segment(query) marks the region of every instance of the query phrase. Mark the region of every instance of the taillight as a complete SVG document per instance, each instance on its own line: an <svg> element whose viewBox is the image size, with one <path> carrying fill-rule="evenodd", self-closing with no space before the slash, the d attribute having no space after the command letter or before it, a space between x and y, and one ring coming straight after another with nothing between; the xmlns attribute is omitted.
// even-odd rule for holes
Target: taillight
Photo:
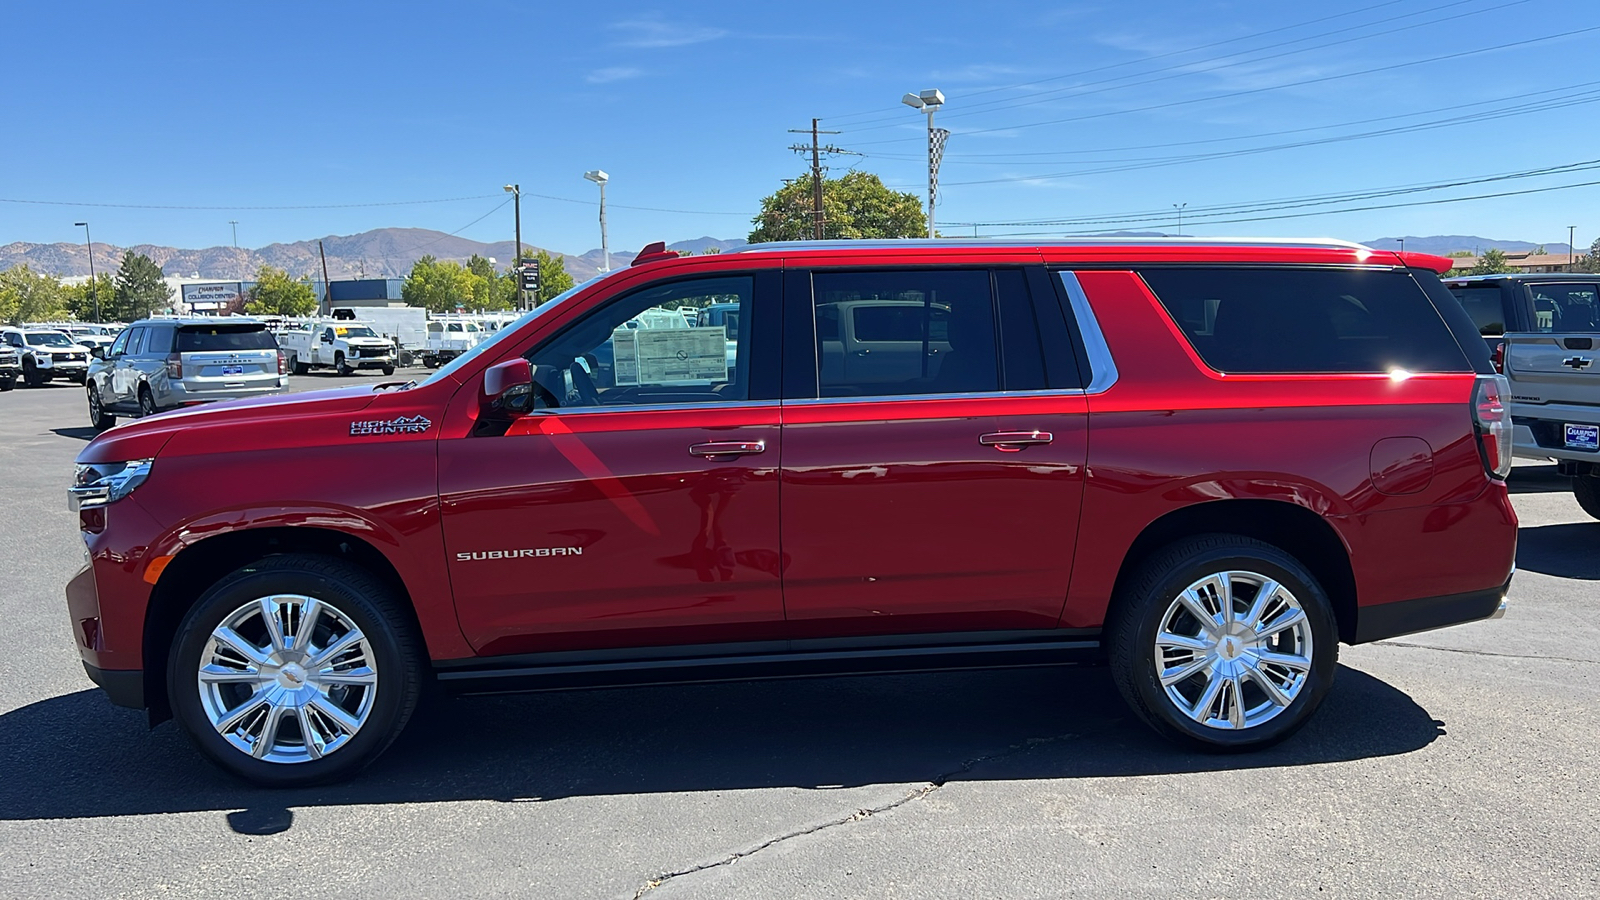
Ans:
<svg viewBox="0 0 1600 900"><path fill-rule="evenodd" d="M167 374L169 379L181 379L183 375L182 359L180 354L174 353L166 358L166 366Z"/></svg>
<svg viewBox="0 0 1600 900"><path fill-rule="evenodd" d="M1503 341L1496 345L1491 357L1492 364L1496 372L1503 373L1505 359L1506 345Z"/></svg>
<svg viewBox="0 0 1600 900"><path fill-rule="evenodd" d="M1486 470L1492 477L1503 480L1509 475L1512 459L1512 426L1509 402L1509 382L1504 375L1479 375L1475 382L1473 397L1474 424L1479 443L1480 454Z"/></svg>
<svg viewBox="0 0 1600 900"><path fill-rule="evenodd" d="M277 353L277 374L281 376L287 374L287 364L286 355L281 349Z"/></svg>

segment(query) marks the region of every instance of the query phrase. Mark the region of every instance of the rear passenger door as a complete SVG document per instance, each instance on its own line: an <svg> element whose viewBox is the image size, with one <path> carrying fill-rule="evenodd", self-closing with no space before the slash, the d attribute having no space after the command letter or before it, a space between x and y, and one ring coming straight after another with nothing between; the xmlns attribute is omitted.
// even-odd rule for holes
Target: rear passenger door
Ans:
<svg viewBox="0 0 1600 900"><path fill-rule="evenodd" d="M1064 604L1078 524L1086 451L1086 402L1064 315L1041 269L940 267L797 271L786 273L781 531L784 555L784 604L791 634L799 638L898 633L972 632L1055 627ZM868 334L894 337L893 365L847 366L837 354L880 349L855 342L851 317L865 309Z"/></svg>

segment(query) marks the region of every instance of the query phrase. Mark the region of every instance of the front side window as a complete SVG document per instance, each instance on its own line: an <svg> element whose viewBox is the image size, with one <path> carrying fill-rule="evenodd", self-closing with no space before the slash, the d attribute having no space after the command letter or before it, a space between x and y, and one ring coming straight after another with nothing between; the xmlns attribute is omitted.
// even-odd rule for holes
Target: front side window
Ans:
<svg viewBox="0 0 1600 900"><path fill-rule="evenodd" d="M1600 305L1597 301L1597 290L1595 284L1569 284L1535 283L1528 285L1533 296L1534 330L1542 333L1587 332L1600 331Z"/></svg>
<svg viewBox="0 0 1600 900"><path fill-rule="evenodd" d="M128 346L128 353L132 356L139 356L143 351L143 346L146 334L149 329L141 327L133 329L133 333Z"/></svg>
<svg viewBox="0 0 1600 900"><path fill-rule="evenodd" d="M123 354L126 349L131 335L131 331L125 331L119 334L113 343L109 355L116 356Z"/></svg>
<svg viewBox="0 0 1600 900"><path fill-rule="evenodd" d="M813 277L819 389L822 398L989 392L1000 389L990 274L987 270L927 270L820 272Z"/></svg>
<svg viewBox="0 0 1600 900"><path fill-rule="evenodd" d="M747 316L754 295L754 279L746 274L693 279L655 285L614 298L528 355L535 371L535 409L562 409L738 401L748 399L748 338L742 341L723 325L690 326L678 309L727 302Z"/></svg>
<svg viewBox="0 0 1600 900"><path fill-rule="evenodd" d="M1224 373L1387 373L1400 370L1416 373L1471 371L1465 355L1423 289L1404 271L1353 269L1242 269L1220 268L1148 268L1139 273L1209 368Z"/></svg>

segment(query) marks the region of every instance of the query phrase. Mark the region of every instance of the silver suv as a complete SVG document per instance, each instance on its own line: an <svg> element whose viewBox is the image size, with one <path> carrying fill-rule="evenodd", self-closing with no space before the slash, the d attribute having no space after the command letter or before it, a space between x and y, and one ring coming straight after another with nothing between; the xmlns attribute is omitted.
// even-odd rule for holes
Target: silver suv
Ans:
<svg viewBox="0 0 1600 900"><path fill-rule="evenodd" d="M223 318L155 319L136 322L120 334L108 350L94 349L86 391L91 422L98 430L112 427L119 413L144 416L185 405L277 393L288 386L286 360L265 323L251 319L229 317Z"/></svg>

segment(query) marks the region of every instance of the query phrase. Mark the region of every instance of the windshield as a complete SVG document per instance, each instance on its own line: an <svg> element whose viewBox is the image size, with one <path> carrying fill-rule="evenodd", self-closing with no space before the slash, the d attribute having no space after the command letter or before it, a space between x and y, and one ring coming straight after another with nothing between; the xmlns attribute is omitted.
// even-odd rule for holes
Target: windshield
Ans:
<svg viewBox="0 0 1600 900"><path fill-rule="evenodd" d="M369 326L359 325L361 326L349 326L336 328L336 334L340 337L379 337Z"/></svg>
<svg viewBox="0 0 1600 900"><path fill-rule="evenodd" d="M490 337L471 349L466 351L422 381L422 385L431 384L443 378L450 377L463 366L519 332L524 325L560 306L562 302L606 277L608 272L577 285L503 326Z"/></svg>
<svg viewBox="0 0 1600 900"><path fill-rule="evenodd" d="M66 335L59 332L38 332L26 334L25 341L32 346L57 347L70 347L74 344Z"/></svg>

